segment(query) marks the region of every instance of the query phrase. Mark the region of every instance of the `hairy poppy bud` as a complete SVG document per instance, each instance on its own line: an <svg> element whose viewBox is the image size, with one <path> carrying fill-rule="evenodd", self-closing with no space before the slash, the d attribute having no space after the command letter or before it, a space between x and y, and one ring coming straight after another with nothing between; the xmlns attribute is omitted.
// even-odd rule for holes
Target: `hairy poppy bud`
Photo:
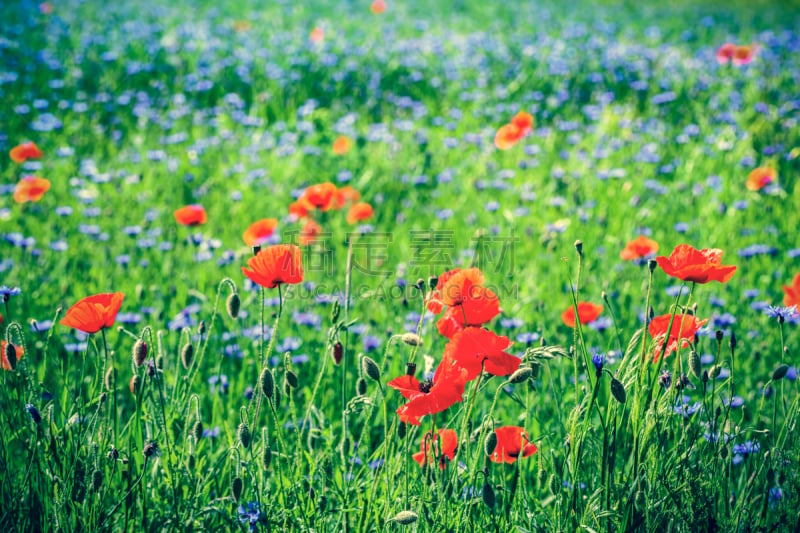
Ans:
<svg viewBox="0 0 800 533"><path fill-rule="evenodd" d="M484 504L491 509L495 506L496 499L495 497L495 493L491 485L487 482L483 484L481 496Z"/></svg>
<svg viewBox="0 0 800 533"><path fill-rule="evenodd" d="M198 420L197 420L193 426L192 429L192 433L196 441L198 441L202 438L203 434L203 425L202 421Z"/></svg>
<svg viewBox="0 0 800 533"><path fill-rule="evenodd" d="M487 456L491 456L494 452L496 448L498 440L497 437L496 432L492 431L492 432L488 434L484 441L484 451Z"/></svg>
<svg viewBox="0 0 800 533"><path fill-rule="evenodd" d="M339 318L341 309L341 305L338 299L333 301L330 315L331 323L336 324Z"/></svg>
<svg viewBox="0 0 800 533"><path fill-rule="evenodd" d="M158 454L159 449L157 443L154 441L150 441L145 444L143 448L143 455L147 458L151 457Z"/></svg>
<svg viewBox="0 0 800 533"><path fill-rule="evenodd" d="M238 294L234 292L229 295L226 300L226 309L227 313L232 320L238 318L239 313L241 304L241 300Z"/></svg>
<svg viewBox="0 0 800 533"><path fill-rule="evenodd" d="M710 370L709 372L709 376L712 380L717 378L720 374L721 370L719 366L720 365L713 365Z"/></svg>
<svg viewBox="0 0 800 533"><path fill-rule="evenodd" d="M696 377L700 377L702 370L700 356L696 351L692 350L689 357L689 366L692 374Z"/></svg>
<svg viewBox="0 0 800 533"><path fill-rule="evenodd" d="M367 383L365 379L361 377L359 377L356 382L356 391L357 395L362 396L366 395L367 389Z"/></svg>
<svg viewBox="0 0 800 533"><path fill-rule="evenodd" d="M401 336L401 341L410 346L423 346L423 340L417 335L413 333L406 333Z"/></svg>
<svg viewBox="0 0 800 533"><path fill-rule="evenodd" d="M137 374L132 377L130 384L130 389L132 394L138 395L140 391L142 378Z"/></svg>
<svg viewBox="0 0 800 533"><path fill-rule="evenodd" d="M9 367L11 370L15 370L17 365L17 361L16 349L14 345L10 343L6 343L5 350L5 358L8 362Z"/></svg>
<svg viewBox="0 0 800 533"><path fill-rule="evenodd" d="M268 445L264 447L262 454L262 466L266 471L269 467L272 459L272 454L271 447Z"/></svg>
<svg viewBox="0 0 800 533"><path fill-rule="evenodd" d="M331 355L333 359L335 365L339 365L343 358L343 347L341 343L337 341L333 346L331 351Z"/></svg>
<svg viewBox="0 0 800 533"><path fill-rule="evenodd" d="M268 398L272 398L275 390L274 378L272 373L270 369L265 367L262 371L260 377L260 384L262 393Z"/></svg>
<svg viewBox="0 0 800 533"><path fill-rule="evenodd" d="M111 365L107 370L104 379L104 383L106 390L110 391L114 389L114 385L116 381L116 369Z"/></svg>
<svg viewBox="0 0 800 533"><path fill-rule="evenodd" d="M548 489L551 494L556 496L559 492L559 486L558 479L555 474L552 474L549 479L548 485Z"/></svg>
<svg viewBox="0 0 800 533"><path fill-rule="evenodd" d="M185 369L189 369L193 361L194 349L193 345L191 343L187 343L181 350L181 362Z"/></svg>
<svg viewBox="0 0 800 533"><path fill-rule="evenodd" d="M380 381L380 370L376 362L369 357L365 356L361 360L362 370L363 374L375 381Z"/></svg>
<svg viewBox="0 0 800 533"><path fill-rule="evenodd" d="M702 374L702 378L701 378L704 384L709 382L709 375L707 370L703 370Z"/></svg>
<svg viewBox="0 0 800 533"><path fill-rule="evenodd" d="M94 493L98 492L102 485L103 479L103 472L100 470L94 470L92 474L92 489Z"/></svg>
<svg viewBox="0 0 800 533"><path fill-rule="evenodd" d="M238 439L241 444L245 449L249 448L251 441L251 436L250 431L248 426L244 421L239 425L237 433Z"/></svg>
<svg viewBox="0 0 800 533"><path fill-rule="evenodd" d="M424 291L426 285L424 280L421 278L419 278L416 282L415 286L418 290L423 291Z"/></svg>
<svg viewBox="0 0 800 533"><path fill-rule="evenodd" d="M543 335L540 340L540 345L541 347L545 347L548 345L545 337Z"/></svg>
<svg viewBox="0 0 800 533"><path fill-rule="evenodd" d="M144 363L147 357L148 353L148 345L141 339L137 339L133 346L132 351L132 356L133 362L136 367L141 367Z"/></svg>
<svg viewBox="0 0 800 533"><path fill-rule="evenodd" d="M232 480L231 487L231 493L234 500L238 502L241 497L243 490L243 480L237 476Z"/></svg>
<svg viewBox="0 0 800 533"><path fill-rule="evenodd" d="M107 398L107 393L105 392L101 392L98 397L98 401L100 405L104 405Z"/></svg>
<svg viewBox="0 0 800 533"><path fill-rule="evenodd" d="M528 380L532 376L533 372L531 368L526 366L527 367L521 367L511 374L511 375L508 379L508 383L516 384L524 382Z"/></svg>
<svg viewBox="0 0 800 533"><path fill-rule="evenodd" d="M415 512L411 511L402 511L391 517L387 521L396 523L402 525L409 525L416 522L418 520L418 516Z"/></svg>
<svg viewBox="0 0 800 533"><path fill-rule="evenodd" d="M84 500L86 491L85 478L85 467L83 463L80 459L77 459L74 468L74 478L71 495L71 499L76 503L80 503Z"/></svg>
<svg viewBox="0 0 800 533"><path fill-rule="evenodd" d="M195 466L196 466L196 458L194 454L193 453L189 453L187 457L187 468L190 470L194 470Z"/></svg>
<svg viewBox="0 0 800 533"><path fill-rule="evenodd" d="M789 366L785 364L781 364L773 371L772 376L772 381L776 381L780 380L785 377L789 370Z"/></svg>
<svg viewBox="0 0 800 533"><path fill-rule="evenodd" d="M611 391L612 395L620 404L624 404L626 400L626 392L624 387L622 383L616 378L612 378L611 383Z"/></svg>
<svg viewBox="0 0 800 533"><path fill-rule="evenodd" d="M402 440L406 435L407 430L407 426L405 422L399 422L398 426L397 431L398 438Z"/></svg>
<svg viewBox="0 0 800 533"><path fill-rule="evenodd" d="M286 382L292 389L296 389L299 384L298 376L292 370L287 370L285 374L285 378Z"/></svg>

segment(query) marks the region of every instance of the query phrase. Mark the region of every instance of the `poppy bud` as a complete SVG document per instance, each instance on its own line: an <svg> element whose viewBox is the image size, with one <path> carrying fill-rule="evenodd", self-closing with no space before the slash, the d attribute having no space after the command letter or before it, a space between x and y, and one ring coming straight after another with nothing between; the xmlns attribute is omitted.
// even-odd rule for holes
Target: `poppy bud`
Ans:
<svg viewBox="0 0 800 533"><path fill-rule="evenodd" d="M540 487L544 487L544 483L547 481L546 476L547 476L546 471L542 468L537 471L537 485Z"/></svg>
<svg viewBox="0 0 800 533"><path fill-rule="evenodd" d="M234 500L238 502L242 494L243 490L243 480L237 476L232 480L231 487L231 493Z"/></svg>
<svg viewBox="0 0 800 533"><path fill-rule="evenodd" d="M132 394L138 395L140 390L142 380L140 376L137 374L132 377L130 384L130 389Z"/></svg>
<svg viewBox="0 0 800 533"><path fill-rule="evenodd" d="M709 376L712 380L717 378L719 375L721 370L719 366L720 365L716 365L712 366L709 372Z"/></svg>
<svg viewBox="0 0 800 533"><path fill-rule="evenodd" d="M380 371L378 366L376 362L372 359L366 356L363 356L361 361L362 369L363 374L375 381L380 381Z"/></svg>
<svg viewBox="0 0 800 533"><path fill-rule="evenodd" d="M98 492L102 485L103 479L103 472L100 470L94 470L92 474L92 489L94 493Z"/></svg>
<svg viewBox="0 0 800 533"><path fill-rule="evenodd" d="M414 363L408 362L406 366L406 375L410 376L414 376L414 375L416 371L416 364Z"/></svg>
<svg viewBox="0 0 800 533"><path fill-rule="evenodd" d="M487 481L482 488L482 494L481 492L483 503L490 509L494 507L496 501L495 497L495 493L491 485Z"/></svg>
<svg viewBox="0 0 800 533"><path fill-rule="evenodd" d="M271 447L268 445L264 447L262 454L262 466L266 471L269 467L272 459L272 454Z"/></svg>
<svg viewBox="0 0 800 533"><path fill-rule="evenodd" d="M426 284L425 286L425 281L421 278L419 278L416 282L415 287L420 291L424 291Z"/></svg>
<svg viewBox="0 0 800 533"><path fill-rule="evenodd" d="M402 511L391 517L387 521L396 523L402 525L409 525L416 522L418 518L418 515L412 511Z"/></svg>
<svg viewBox="0 0 800 533"><path fill-rule="evenodd" d="M143 448L143 455L147 458L154 456L158 453L158 446L155 441L147 442Z"/></svg>
<svg viewBox="0 0 800 533"><path fill-rule="evenodd" d="M492 432L488 434L484 441L484 451L487 456L491 456L494 452L496 448L498 440L497 437L496 432L492 431Z"/></svg>
<svg viewBox="0 0 800 533"><path fill-rule="evenodd" d="M107 454L107 458L110 460L114 461L118 460L119 456L119 450L112 446L108 453Z"/></svg>
<svg viewBox="0 0 800 533"><path fill-rule="evenodd" d="M193 361L194 349L193 345L191 343L187 343L181 350L181 362L185 369L189 369Z"/></svg>
<svg viewBox="0 0 800 533"><path fill-rule="evenodd" d="M227 313L232 320L238 318L239 313L241 304L241 300L238 293L231 293L226 300L226 309Z"/></svg>
<svg viewBox="0 0 800 533"><path fill-rule="evenodd" d="M780 380L785 377L789 370L789 366L785 364L781 364L773 371L772 376L772 381L776 381Z"/></svg>
<svg viewBox="0 0 800 533"><path fill-rule="evenodd" d="M703 370L702 375L702 380L704 384L708 383L709 379L709 375L707 370Z"/></svg>
<svg viewBox="0 0 800 533"><path fill-rule="evenodd" d="M132 353L132 357L135 367L141 367L144 363L147 357L148 353L148 345L141 339L137 339L133 346Z"/></svg>
<svg viewBox="0 0 800 533"><path fill-rule="evenodd" d="M197 420L193 426L192 431L192 433L196 441L198 441L202 438L203 432L203 426L202 422L203 421Z"/></svg>
<svg viewBox="0 0 800 533"><path fill-rule="evenodd" d="M338 321L340 314L341 309L341 305L338 299L333 301L330 316L331 321L334 325Z"/></svg>
<svg viewBox="0 0 800 533"><path fill-rule="evenodd" d="M689 366L692 373L695 377L700 377L702 370L700 356L696 351L692 350L689 357Z"/></svg>
<svg viewBox="0 0 800 533"><path fill-rule="evenodd" d="M622 383L617 379L612 377L611 382L611 391L612 395L620 404L624 404L626 400L626 392L624 387Z"/></svg>
<svg viewBox="0 0 800 533"><path fill-rule="evenodd" d="M356 391L357 395L362 396L366 395L367 389L367 383L365 379L361 377L359 377L356 382Z"/></svg>
<svg viewBox="0 0 800 533"><path fill-rule="evenodd" d="M723 446L720 450L720 456L722 459L726 459L728 456L728 450L727 446Z"/></svg>
<svg viewBox="0 0 800 533"><path fill-rule="evenodd" d="M548 485L548 489L550 493L554 496L558 494L559 490L559 485L558 480L555 474L552 474L549 479Z"/></svg>
<svg viewBox="0 0 800 533"><path fill-rule="evenodd" d="M540 340L540 345L541 347L545 347L548 345L546 340L544 336L542 336Z"/></svg>
<svg viewBox="0 0 800 533"><path fill-rule="evenodd" d="M508 379L508 383L516 384L524 382L528 380L532 376L533 372L531 368L526 366L527 367L521 367L511 374L511 375Z"/></svg>
<svg viewBox="0 0 800 533"><path fill-rule="evenodd" d="M398 438L402 440L406 435L407 430L407 426L405 422L399 422L398 426L397 431Z"/></svg>
<svg viewBox="0 0 800 533"><path fill-rule="evenodd" d="M104 377L104 382L106 389L110 391L113 390L116 379L116 369L112 366L108 368Z"/></svg>
<svg viewBox="0 0 800 533"><path fill-rule="evenodd" d="M428 285L431 290L433 290L437 287L438 283L438 277L434 276L432 276L428 278Z"/></svg>
<svg viewBox="0 0 800 533"><path fill-rule="evenodd" d="M237 433L238 439L241 444L245 449L249 448L251 441L251 434L248 426L244 421L239 425Z"/></svg>
<svg viewBox="0 0 800 533"><path fill-rule="evenodd" d="M334 361L334 365L339 365L343 358L343 347L341 343L337 341L333 346L331 351L331 355Z"/></svg>
<svg viewBox="0 0 800 533"><path fill-rule="evenodd" d="M9 366L11 370L15 370L17 365L17 361L16 350L15 346L9 342L5 345L5 358L8 362Z"/></svg>
<svg viewBox="0 0 800 533"><path fill-rule="evenodd" d="M401 341L410 346L423 346L423 340L417 335L413 333L406 333L401 336Z"/></svg>
<svg viewBox="0 0 800 533"><path fill-rule="evenodd" d="M190 470L194 470L196 463L196 458L194 454L193 453L189 453L187 457L187 468Z"/></svg>
<svg viewBox="0 0 800 533"><path fill-rule="evenodd" d="M98 397L98 401L100 405L103 405L105 402L107 398L107 393L105 392L101 392Z"/></svg>
<svg viewBox="0 0 800 533"><path fill-rule="evenodd" d="M265 367L262 371L259 379L261 388L262 394L268 398L272 398L274 391L274 378L270 369Z"/></svg>
<svg viewBox="0 0 800 533"><path fill-rule="evenodd" d="M286 382L292 389L296 389L299 384L298 376L292 370L287 370L285 374L285 378Z"/></svg>
<svg viewBox="0 0 800 533"><path fill-rule="evenodd" d="M576 240L574 243L575 248L578 254L579 255L583 255L583 242L580 240Z"/></svg>
<svg viewBox="0 0 800 533"><path fill-rule="evenodd" d="M162 370L163 370L164 366L164 360L165 360L163 355L158 355L155 360L155 366L152 370L151 373L151 378L154 373L155 369Z"/></svg>
<svg viewBox="0 0 800 533"><path fill-rule="evenodd" d="M281 393L279 388L274 389L274 398L273 400L275 409L279 409L280 408L281 398Z"/></svg>
<svg viewBox="0 0 800 533"><path fill-rule="evenodd" d="M204 320L202 320L199 322L198 329L198 333L201 337L202 336L205 334L206 330L206 328Z"/></svg>

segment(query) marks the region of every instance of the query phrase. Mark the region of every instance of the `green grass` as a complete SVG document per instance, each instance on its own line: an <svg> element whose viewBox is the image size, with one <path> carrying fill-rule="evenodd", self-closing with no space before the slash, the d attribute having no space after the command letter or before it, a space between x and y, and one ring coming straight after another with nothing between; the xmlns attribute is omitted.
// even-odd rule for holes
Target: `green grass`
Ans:
<svg viewBox="0 0 800 533"><path fill-rule="evenodd" d="M43 16L33 2L0 5L0 150L33 139L45 154L40 167L0 157L0 285L21 288L2 311L5 337L26 351L15 370L2 373L0 392L0 528L5 531L244 530L237 507L259 502L258 530L363 531L402 528L387 519L402 511L415 512L417 531L797 530L797 381L770 379L778 364L796 364L796 324L780 325L751 303L782 304L782 289L800 269L795 253L800 187L798 180L797 9L789 2L391 2L383 15L372 15L366 2L121 3L67 2ZM405 372L406 362L440 361L447 342L432 319L419 323L422 347L404 345L396 335L417 327L424 304L415 281L477 263L500 299L503 314L485 327L512 339L531 332L547 341L518 342L510 349L534 370L529 380L510 386L497 376L468 385L465 400L435 417L435 426L457 430L460 448L445 469L421 469L411 458L434 419L402 429L395 411L404 399L385 384ZM656 316L674 311L676 279L618 259L622 247L645 230L666 255L679 243L724 250L723 263L739 266L730 283L698 285L691 295L698 317L713 319L694 349L734 376L706 382L689 372L689 348L663 362L675 385L682 368L695 389L661 388L639 333L648 298ZM285 216L294 191L325 180L340 184L341 172L375 209L371 232L354 237L342 210L313 214L325 233L304 255L308 283L286 289L279 324L274 289L263 312L260 291L248 288L240 269L252 254L241 234L255 219L275 217L284 242L301 228ZM122 312L142 315L137 323L97 335L76 353L74 331L58 324L67 308L88 294L124 291ZM525 427L539 452L510 465L490 463L482 451L483 421ZM573 303L573 282L581 299L599 303L616 325L574 333L559 318ZM509 151L497 151L492 142L496 130L523 108L534 115L536 131ZM745 68L717 67L713 51L730 41L761 44L755 60ZM52 188L37 203L16 204L12 186L27 173L48 178ZM765 164L777 169L779 187L764 193L744 189L750 169ZM192 202L204 205L209 222L193 229L176 225L172 211ZM159 370L152 375L128 362L135 337L144 337ZM353 298L337 319L314 296L343 295L349 271ZM280 401L262 399L259 379L270 356ZM381 377L358 392L362 353L378 362ZM682 393L703 407L687 419L672 412ZM333 156L330 144L341 133L355 140L348 155ZM223 310L232 286L241 297L241 315L234 319ZM734 446L756 441L760 450L734 465ZM38 132L31 123L50 112L63 126ZM611 355L598 380L588 358L598 352ZM188 329L167 327L178 314L194 304ZM612 399L610 373L626 387L625 404ZM208 379L223 375L230 381L226 394L213 394ZM333 366L329 353L337 340L344 345L345 363ZM322 45L310 45L308 35L317 25L326 31ZM275 325L275 342L259 342L259 331ZM191 341L195 358L184 366L179 355ZM144 384L136 396L127 387L135 372ZM253 435L248 447L238 437L244 421ZM199 421L220 436L194 436ZM156 442L161 454L144 458L145 443ZM744 406L728 410L722 401L735 394ZM15 246L16 234L36 239L33 246ZM670 90L675 99L658 105L652 98ZM284 379L293 372L299 385L286 393ZM38 333L30 326L53 319L53 328ZM25 405L34 404L43 421L34 423ZM307 326L296 313L309 313L319 324ZM485 484L493 489L495 505L484 502ZM253 24L247 32L232 30L240 19ZM366 336L377 337L379 348L367 352ZM214 82L208 90L195 90L198 79ZM308 359L293 363L279 348ZM434 251L423 233L442 239ZM747 255L754 244L773 253ZM703 437L729 433L728 443ZM581 261L572 243L584 241ZM677 303L687 306L688 283Z"/></svg>

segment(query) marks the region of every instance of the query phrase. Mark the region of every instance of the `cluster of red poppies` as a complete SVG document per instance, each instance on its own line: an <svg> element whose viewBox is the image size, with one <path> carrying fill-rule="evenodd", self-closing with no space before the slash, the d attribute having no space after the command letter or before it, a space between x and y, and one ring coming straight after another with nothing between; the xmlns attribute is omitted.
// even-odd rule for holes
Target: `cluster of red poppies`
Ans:
<svg viewBox="0 0 800 533"><path fill-rule="evenodd" d="M39 201L50 188L51 184L49 180L40 177L29 175L22 177L15 187L13 198L15 202L20 203L35 202ZM44 155L43 151L33 142L26 142L11 149L9 155L13 162L20 164L30 159L41 159Z"/></svg>
<svg viewBox="0 0 800 533"><path fill-rule="evenodd" d="M361 194L350 186L338 188L333 183L325 182L307 187L301 196L289 206L289 214L298 220L303 222L299 240L301 245L313 243L323 230L320 224L311 217L311 213L317 210L324 212L334 209L338 210L350 205L346 218L347 224L354 224L368 220L373 216L373 207L368 203L358 201Z"/></svg>

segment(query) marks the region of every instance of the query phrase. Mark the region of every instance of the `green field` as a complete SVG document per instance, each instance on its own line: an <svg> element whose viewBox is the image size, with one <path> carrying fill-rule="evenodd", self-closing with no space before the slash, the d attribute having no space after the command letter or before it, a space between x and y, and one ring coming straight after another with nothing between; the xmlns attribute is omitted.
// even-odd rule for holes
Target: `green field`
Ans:
<svg viewBox="0 0 800 533"><path fill-rule="evenodd" d="M0 5L0 323L4 354L0 400L0 531L799 531L800 397L797 374L800 274L800 126L800 5L796 2L477 2L392 2L374 14L369 1L187 2L10 1ZM280 243L300 245L304 275L269 289L252 282L242 272L257 251L242 234L261 219L272 219L257 257L268 257ZM738 267L723 283L670 272L663 259L681 244L723 251L721 263ZM98 293L124 293L121 307L97 333L80 333L66 313L77 301ZM646 326L663 315L672 334L694 319L708 322L665 358ZM449 295L446 271L480 268L479 295ZM628 261L619 255L639 235L657 242L659 251ZM599 314L572 328L579 301L603 306ZM202 205L202 224L180 225L175 211ZM439 429L456 433L435 439L428 466L413 459ZM524 428L530 447L511 452L504 437ZM522 111L532 117L531 128L501 129ZM738 46L731 61L721 64L717 53L726 42ZM514 133L507 150L496 147L497 130ZM373 208L356 221L351 207L361 201ZM405 389L407 362L416 364L416 380ZM31 191L32 176L47 180L47 191ZM492 375L497 360L521 369ZM428 410L406 420L409 403ZM476 320L480 305L500 307Z"/></svg>

